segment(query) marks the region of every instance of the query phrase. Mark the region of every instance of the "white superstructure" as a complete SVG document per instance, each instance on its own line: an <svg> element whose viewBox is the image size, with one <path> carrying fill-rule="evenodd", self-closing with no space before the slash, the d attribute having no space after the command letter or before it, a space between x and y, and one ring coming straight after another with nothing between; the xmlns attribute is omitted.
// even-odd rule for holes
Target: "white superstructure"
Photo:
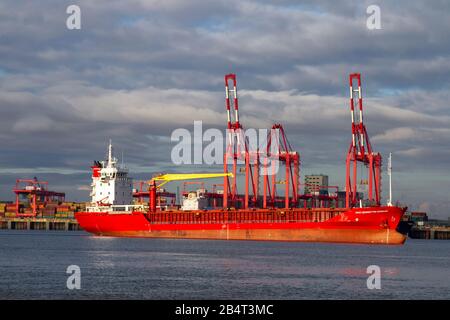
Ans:
<svg viewBox="0 0 450 320"><path fill-rule="evenodd" d="M111 142L109 143L107 160L103 161L97 161L92 168L92 192L90 193L92 206L130 205L132 204L133 200L133 193L132 195L133 183L132 178L128 177L128 170L124 167L119 165L117 160L113 155L113 150Z"/></svg>
<svg viewBox="0 0 450 320"><path fill-rule="evenodd" d="M208 206L208 200L205 195L207 190L203 189L199 189L195 192L190 192L185 196L183 198L183 206L182 204L181 210L185 211L194 210L203 210L207 208Z"/></svg>

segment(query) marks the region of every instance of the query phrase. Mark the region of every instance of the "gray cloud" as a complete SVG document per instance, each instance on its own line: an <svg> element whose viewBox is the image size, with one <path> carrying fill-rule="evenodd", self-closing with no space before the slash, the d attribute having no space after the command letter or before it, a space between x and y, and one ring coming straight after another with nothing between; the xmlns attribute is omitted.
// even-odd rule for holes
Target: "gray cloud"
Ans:
<svg viewBox="0 0 450 320"><path fill-rule="evenodd" d="M242 121L246 127L268 127L275 121L285 125L291 144L302 154L302 173L323 172L332 175L333 183L343 185L345 151L350 141L350 124L348 108L348 73L362 72L366 112L365 120L375 148L385 155L392 150L398 177L395 185L400 199L414 208L429 208L434 215L444 217L450 213L449 196L450 179L448 175L450 113L448 109L450 78L449 40L447 35L450 23L446 16L450 6L447 1L385 1L381 3L382 30L371 31L366 28L366 8L372 2L332 1L276 1L166 1L15 1L9 0L0 2L0 167L0 192L9 194L13 177L33 175L33 170L80 199L86 193L83 186L89 183L88 167L91 160L103 157L106 140L113 139L119 152L124 151L126 161L136 175L144 178L152 172L185 169L170 167L171 131L182 126L190 130L194 120L203 120L205 127L225 128L223 75L232 71L238 74ZM82 8L82 30L72 31L65 29L66 6L76 3ZM436 191L423 193L425 187Z"/></svg>

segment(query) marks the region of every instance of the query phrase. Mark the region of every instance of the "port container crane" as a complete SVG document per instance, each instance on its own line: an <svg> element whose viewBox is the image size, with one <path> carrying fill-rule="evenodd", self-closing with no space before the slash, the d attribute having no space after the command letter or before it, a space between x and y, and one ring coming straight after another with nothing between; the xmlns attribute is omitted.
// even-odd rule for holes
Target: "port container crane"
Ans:
<svg viewBox="0 0 450 320"><path fill-rule="evenodd" d="M346 160L346 208L357 206L358 201L357 192L357 164L361 163L367 168L368 182L368 200L379 207L380 203L381 179L381 170L382 158L380 153L374 152L365 126L363 120L363 107L361 87L361 76L358 72L349 75L350 95L350 109L352 125L352 140L349 147Z"/></svg>

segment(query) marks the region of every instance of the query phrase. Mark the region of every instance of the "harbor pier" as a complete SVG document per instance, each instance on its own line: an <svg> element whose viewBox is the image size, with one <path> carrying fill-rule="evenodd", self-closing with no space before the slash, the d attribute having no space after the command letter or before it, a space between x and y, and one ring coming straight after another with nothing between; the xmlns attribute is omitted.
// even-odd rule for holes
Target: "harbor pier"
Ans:
<svg viewBox="0 0 450 320"><path fill-rule="evenodd" d="M0 229L13 230L43 230L50 231L48 230L71 231L78 231L82 230L79 225L76 219L57 219L35 218L25 218L27 219L18 218L8 219L4 218L0 218Z"/></svg>

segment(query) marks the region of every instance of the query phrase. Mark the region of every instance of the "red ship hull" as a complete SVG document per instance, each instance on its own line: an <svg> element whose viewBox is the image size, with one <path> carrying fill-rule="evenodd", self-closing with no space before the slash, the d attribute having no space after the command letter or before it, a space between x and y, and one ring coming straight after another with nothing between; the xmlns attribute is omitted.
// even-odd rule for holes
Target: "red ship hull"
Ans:
<svg viewBox="0 0 450 320"><path fill-rule="evenodd" d="M207 239L236 240L302 241L307 242L324 242L378 244L401 244L405 242L406 236L396 230L401 218L404 213L404 209L396 207L373 207L369 208L337 209L291 209L287 210L279 209L232 210L194 211L187 212L179 211L164 211L152 213L134 212L129 213L81 212L76 214L76 218L82 228L86 231L99 236L130 237Z"/></svg>

